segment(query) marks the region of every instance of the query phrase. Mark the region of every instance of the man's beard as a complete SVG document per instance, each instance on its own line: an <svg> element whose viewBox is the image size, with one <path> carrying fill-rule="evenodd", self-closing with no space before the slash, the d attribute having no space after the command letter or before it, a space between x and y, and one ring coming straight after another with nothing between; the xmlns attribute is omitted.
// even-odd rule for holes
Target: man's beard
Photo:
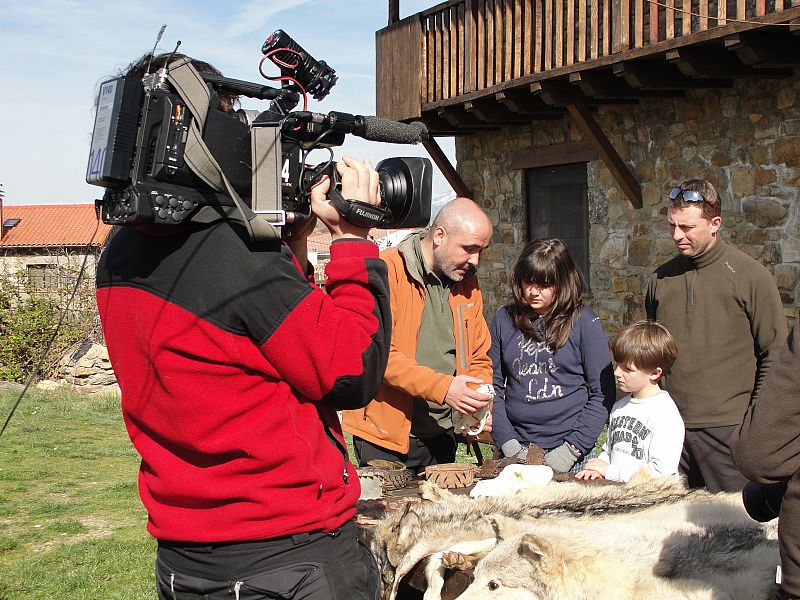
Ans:
<svg viewBox="0 0 800 600"><path fill-rule="evenodd" d="M434 266L439 275L443 276L454 282L459 282L472 275L475 270L472 266L467 263L462 263L458 264L453 262L448 259L444 248L435 248L433 251Z"/></svg>

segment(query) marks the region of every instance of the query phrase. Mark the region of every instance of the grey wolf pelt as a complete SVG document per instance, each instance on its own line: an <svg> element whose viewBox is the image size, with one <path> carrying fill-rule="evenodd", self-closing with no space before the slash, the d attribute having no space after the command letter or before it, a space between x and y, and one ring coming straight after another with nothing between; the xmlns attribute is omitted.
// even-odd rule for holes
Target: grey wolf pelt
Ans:
<svg viewBox="0 0 800 600"><path fill-rule="evenodd" d="M496 544L495 530L484 515L494 515L520 521L539 519L581 521L570 526L583 526L583 520L593 520L613 528L612 521L631 519L646 509L658 510L650 515L661 530L671 531L678 522L699 531L713 524L752 523L742 507L738 494L713 495L701 490L688 491L679 477L673 477L633 482L619 486L587 486L578 482L553 484L509 496L473 499L468 497L443 494L441 501L424 503L388 515L374 530L371 540L371 547L381 570L385 598L393 598L400 579L425 557L433 557L428 566L429 576L433 577L444 568L442 557L453 552L469 557L468 562L479 562ZM638 520L639 526L654 527L647 521ZM427 598L434 598L438 593L434 588Z"/></svg>
<svg viewBox="0 0 800 600"><path fill-rule="evenodd" d="M615 523L612 529L598 519L579 519L580 524L563 520L517 521L500 516L487 518L494 526L498 543L476 566L473 582L458 600L590 600L612 597L616 600L669 599L713 600L766 600L775 592L773 579L779 559L777 544L758 524L712 525L701 531L693 531L689 525L669 531L662 527L648 528L647 513L658 508L642 511L640 522Z"/></svg>

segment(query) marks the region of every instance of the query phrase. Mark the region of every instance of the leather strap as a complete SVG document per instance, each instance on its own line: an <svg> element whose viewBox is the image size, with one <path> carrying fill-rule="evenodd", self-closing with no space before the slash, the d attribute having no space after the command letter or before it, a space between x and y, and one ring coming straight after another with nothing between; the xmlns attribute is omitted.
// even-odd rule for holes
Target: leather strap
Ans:
<svg viewBox="0 0 800 600"><path fill-rule="evenodd" d="M187 105L192 116L184 152L184 160L194 173L215 190L229 195L238 209L242 222L246 225L251 240L257 241L280 239L280 231L273 225L255 214L242 200L232 186L202 138L202 132L210 104L211 92L202 77L187 58L182 58L170 64L167 79ZM218 212L220 219L229 218L222 212ZM204 219L208 219L207 210Z"/></svg>

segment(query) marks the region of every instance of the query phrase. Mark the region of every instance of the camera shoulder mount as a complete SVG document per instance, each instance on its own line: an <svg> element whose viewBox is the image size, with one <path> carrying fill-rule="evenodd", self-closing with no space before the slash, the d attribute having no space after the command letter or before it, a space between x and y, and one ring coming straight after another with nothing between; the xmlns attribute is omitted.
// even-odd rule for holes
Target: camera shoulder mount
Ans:
<svg viewBox="0 0 800 600"><path fill-rule="evenodd" d="M392 213L386 208L366 203L361 201L345 199L341 193L337 188L333 187L327 195L341 215L347 222L358 227L377 227L390 221L392 217Z"/></svg>

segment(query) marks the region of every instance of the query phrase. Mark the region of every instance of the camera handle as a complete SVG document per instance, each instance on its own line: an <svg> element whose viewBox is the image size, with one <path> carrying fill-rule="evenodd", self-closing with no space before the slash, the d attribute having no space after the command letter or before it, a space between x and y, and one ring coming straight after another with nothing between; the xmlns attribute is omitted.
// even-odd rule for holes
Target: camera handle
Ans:
<svg viewBox="0 0 800 600"><path fill-rule="evenodd" d="M361 201L345 199L337 188L333 187L327 195L341 215L347 222L358 227L377 227L391 219L392 213L386 208L366 203Z"/></svg>

